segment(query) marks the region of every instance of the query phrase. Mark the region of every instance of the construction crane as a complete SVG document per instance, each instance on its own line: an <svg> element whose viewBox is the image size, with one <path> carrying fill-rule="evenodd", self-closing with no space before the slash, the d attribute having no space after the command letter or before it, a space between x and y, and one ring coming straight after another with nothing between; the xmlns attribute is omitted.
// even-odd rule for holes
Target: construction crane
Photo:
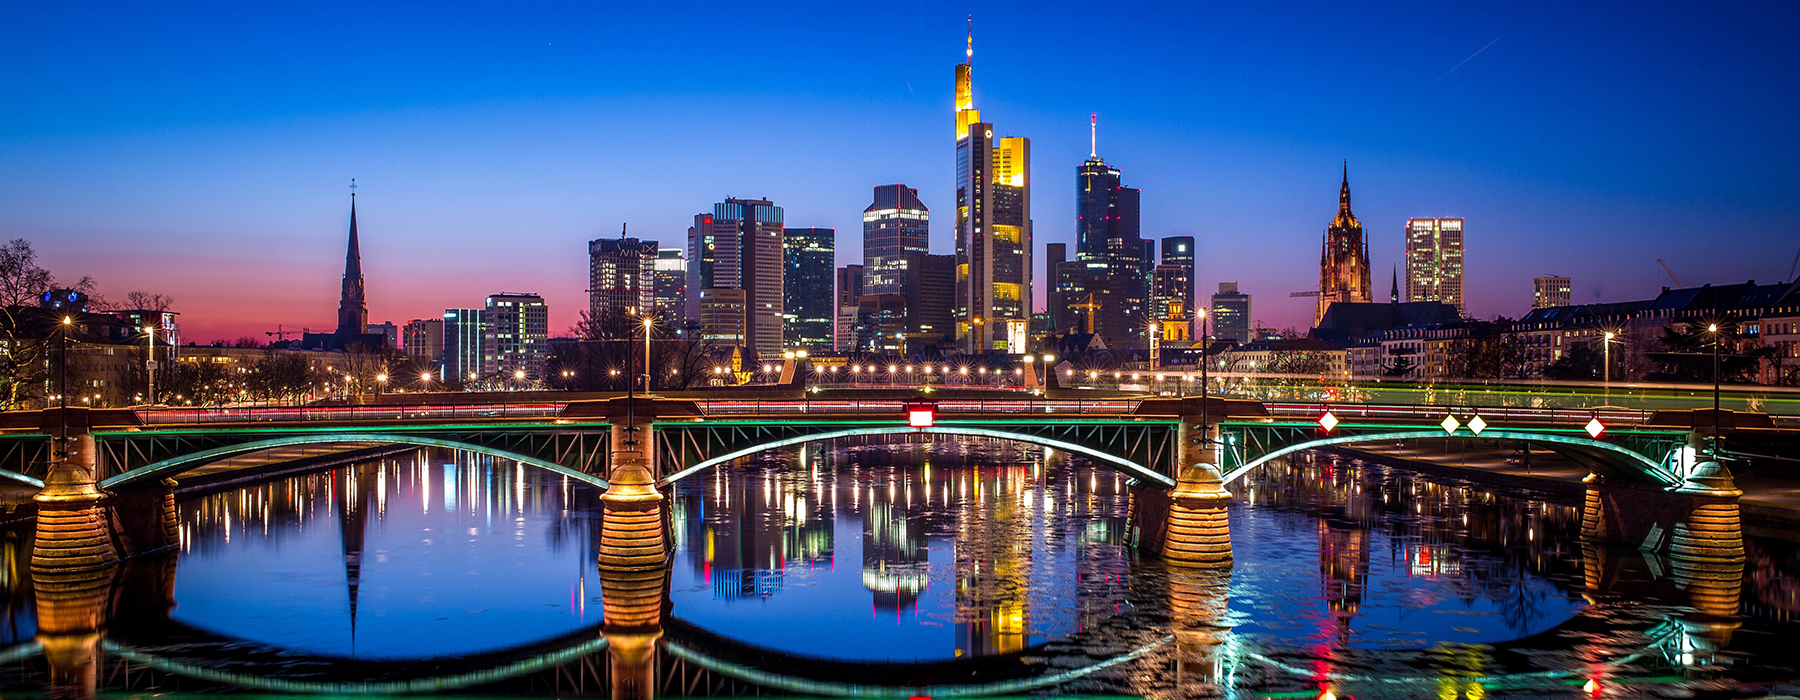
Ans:
<svg viewBox="0 0 1800 700"><path fill-rule="evenodd" d="M1677 289L1686 287L1684 286L1663 259L1657 259L1657 261L1675 284Z"/></svg>
<svg viewBox="0 0 1800 700"><path fill-rule="evenodd" d="M1072 308L1082 309L1086 310L1086 332L1091 335L1095 332L1095 312L1102 307L1093 300L1093 295L1091 292L1087 295L1085 303L1071 304Z"/></svg>
<svg viewBox="0 0 1800 700"><path fill-rule="evenodd" d="M286 331L284 325L278 324L277 330L264 332L266 336L272 336L276 337L278 341L285 341L285 335L295 334L291 331ZM310 329L302 327L302 333L310 332Z"/></svg>
<svg viewBox="0 0 1800 700"><path fill-rule="evenodd" d="M1288 295L1292 298L1295 297L1316 297L1320 294L1318 290L1307 290L1309 291L1292 292Z"/></svg>

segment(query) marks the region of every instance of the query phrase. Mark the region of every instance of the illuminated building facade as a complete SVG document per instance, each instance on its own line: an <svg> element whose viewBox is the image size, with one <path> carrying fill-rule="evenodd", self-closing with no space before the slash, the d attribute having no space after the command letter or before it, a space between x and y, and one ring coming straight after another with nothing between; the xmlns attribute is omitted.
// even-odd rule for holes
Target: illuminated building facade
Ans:
<svg viewBox="0 0 1800 700"><path fill-rule="evenodd" d="M658 242L622 237L597 239L589 242L590 270L589 296L591 317L597 320L611 314L621 313L635 318L654 313L656 298L656 262L659 251Z"/></svg>
<svg viewBox="0 0 1800 700"><path fill-rule="evenodd" d="M713 288L701 290L697 296L697 314L703 339L728 347L745 345L746 330L745 326L747 306L746 293L742 289Z"/></svg>
<svg viewBox="0 0 1800 700"><path fill-rule="evenodd" d="M1142 347L1148 344L1144 329L1151 316L1148 251L1153 249L1141 236L1139 230L1139 190L1122 186L1120 170L1106 163L1091 151L1090 158L1078 166L1076 185L1076 257L1086 274L1078 294L1084 299L1091 293L1093 303L1099 304L1094 331L1106 340L1109 347Z"/></svg>
<svg viewBox="0 0 1800 700"><path fill-rule="evenodd" d="M784 217L782 208L768 200L728 199L714 205L712 214L697 214L694 226L689 228L689 294L693 295L689 310L691 316L701 315L699 304L708 289L739 289L744 291L745 314L742 345L755 351L761 358L778 357L785 339L783 330L785 299L783 253Z"/></svg>
<svg viewBox="0 0 1800 700"><path fill-rule="evenodd" d="M1463 291L1463 218L1414 218L1408 220L1406 226L1406 266L1408 270L1405 298L1407 302L1437 301L1454 306L1459 314L1466 315Z"/></svg>
<svg viewBox="0 0 1800 700"><path fill-rule="evenodd" d="M1252 319L1251 296L1240 292L1237 282L1220 282L1218 292L1211 296L1211 308L1210 335L1216 339L1234 341L1240 344L1248 344L1252 338Z"/></svg>
<svg viewBox="0 0 1800 700"><path fill-rule="evenodd" d="M434 319L414 319L403 326L403 347L406 355L430 364L437 364L443 356L445 323L442 318Z"/></svg>
<svg viewBox="0 0 1800 700"><path fill-rule="evenodd" d="M847 265L837 270L835 331L834 336L834 349L839 352L854 349L857 318L860 307L860 299L864 282L864 265Z"/></svg>
<svg viewBox="0 0 1800 700"><path fill-rule="evenodd" d="M447 309L443 316L443 349L439 377L440 381L473 382L478 381L484 368L485 318L485 309Z"/></svg>
<svg viewBox="0 0 1800 700"><path fill-rule="evenodd" d="M1162 239L1162 247L1161 264L1177 266L1184 271L1186 281L1181 287L1181 297L1185 308L1192 310L1197 309L1195 294L1195 276L1197 251L1195 238L1191 236L1171 236Z"/></svg>
<svg viewBox="0 0 1800 700"><path fill-rule="evenodd" d="M1571 305L1572 299L1572 286L1570 277L1547 275L1534 278L1534 294L1533 309L1540 309L1567 306Z"/></svg>
<svg viewBox="0 0 1800 700"><path fill-rule="evenodd" d="M869 294L903 294L907 257L928 254L929 212L918 196L917 190L901 184L875 186L872 203L863 211L864 287L863 292Z"/></svg>
<svg viewBox="0 0 1800 700"><path fill-rule="evenodd" d="M1346 165L1340 192L1340 207L1336 216L1325 232L1322 251L1315 326L1324 318L1326 311L1334 302L1371 303L1371 276L1368 259L1368 248L1363 228L1352 212Z"/></svg>
<svg viewBox="0 0 1800 700"><path fill-rule="evenodd" d="M903 258L906 274L903 289L906 308L906 333L924 344L938 345L954 339L955 257L948 255L910 255Z"/></svg>
<svg viewBox="0 0 1800 700"><path fill-rule="evenodd" d="M1025 352L1029 334L1031 279L1031 232L1030 140L1017 137L996 138L993 124L982 121L972 101L972 32L966 61L955 67L956 142L957 260L956 336L963 350L978 353L996 350L1015 354Z"/></svg>
<svg viewBox="0 0 1800 700"><path fill-rule="evenodd" d="M548 353L548 311L543 298L537 294L523 293L501 293L487 297L483 322L483 373L504 381L512 380L518 371L523 371L527 380L541 380Z"/></svg>
<svg viewBox="0 0 1800 700"><path fill-rule="evenodd" d="M804 349L815 352L831 350L834 342L835 303L833 299L835 230L828 228L786 228L783 236L786 268L783 275L785 316L784 321L785 347L789 349Z"/></svg>
<svg viewBox="0 0 1800 700"><path fill-rule="evenodd" d="M655 291L654 306L659 321L680 333L684 332L687 324L687 261L681 248L661 248L654 263Z"/></svg>

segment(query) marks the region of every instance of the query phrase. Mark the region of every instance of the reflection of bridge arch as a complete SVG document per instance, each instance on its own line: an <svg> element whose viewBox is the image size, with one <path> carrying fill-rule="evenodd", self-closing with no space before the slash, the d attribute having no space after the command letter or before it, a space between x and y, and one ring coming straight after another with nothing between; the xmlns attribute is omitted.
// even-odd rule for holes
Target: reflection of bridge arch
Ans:
<svg viewBox="0 0 1800 700"><path fill-rule="evenodd" d="M407 445L463 450L511 460L548 470L602 488L609 486L604 479L553 462L528 455L478 444L400 433L326 432L284 436L222 446L162 460L115 475L98 483L101 489L113 489L172 476L225 457L273 448L304 445L345 444Z"/></svg>
<svg viewBox="0 0 1800 700"><path fill-rule="evenodd" d="M256 675L206 668L192 663L159 657L109 639L101 641L102 648L108 653L168 674L242 687L275 692L342 695L385 695L429 693L463 689L494 683L553 668L592 653L603 651L607 646L606 638L597 635L592 639L570 647L537 655L493 668L448 675L400 681L374 682L323 682L261 677Z"/></svg>
<svg viewBox="0 0 1800 700"><path fill-rule="evenodd" d="M768 450L814 442L853 437L924 434L992 438L1029 443L1084 456L1118 469L1133 478L1171 487L1175 485L1175 479L1134 460L1081 444L1022 431L1001 430L955 425L943 425L921 428L888 425L808 432L758 443L704 459L664 477L659 483L663 485L670 484L707 469ZM659 426L658 433L669 432L670 426Z"/></svg>
<svg viewBox="0 0 1800 700"><path fill-rule="evenodd" d="M1540 444L1577 463L1594 473L1637 481L1650 481L1663 486L1679 485L1682 481L1667 457L1659 461L1648 457L1639 451L1611 443L1577 436L1542 432L1489 429L1477 436L1446 433L1442 430L1420 430L1366 433L1307 439L1276 447L1230 468L1223 476L1226 483L1236 480L1253 469L1276 459L1306 450L1330 446L1426 439L1485 439L1523 441ZM1664 436L1645 447L1655 450L1660 446L1672 451L1677 442L1674 436ZM1240 445L1235 440L1226 446L1228 451ZM1230 428L1223 428L1222 432L1231 434Z"/></svg>

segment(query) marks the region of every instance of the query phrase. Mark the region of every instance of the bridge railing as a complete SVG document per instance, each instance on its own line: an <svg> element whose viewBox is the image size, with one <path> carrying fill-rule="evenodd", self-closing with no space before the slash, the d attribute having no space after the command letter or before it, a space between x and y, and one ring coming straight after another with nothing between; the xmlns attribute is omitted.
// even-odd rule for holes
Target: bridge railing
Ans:
<svg viewBox="0 0 1800 700"><path fill-rule="evenodd" d="M903 413L908 402L896 400L859 400L807 401L783 400L699 401L700 410L707 416L760 415L812 415L831 416L854 415L894 415ZM940 414L1101 415L1123 415L1133 413L1139 403L1134 400L1054 401L983 400L935 401L936 411Z"/></svg>
<svg viewBox="0 0 1800 700"><path fill-rule="evenodd" d="M164 425L281 422L342 422L424 420L553 418L560 414L566 403L537 403L533 404L443 405L433 406L364 406L242 407L143 409L135 411L145 425Z"/></svg>
<svg viewBox="0 0 1800 700"><path fill-rule="evenodd" d="M1479 414L1486 423L1499 425L1510 424L1557 425L1580 428L1592 419L1598 418L1603 425L1611 427L1643 425L1650 420L1653 411L1625 408L1583 409L1561 408L1481 407L1392 405L1321 402L1315 403L1286 402L1264 404L1272 416L1284 418L1303 418L1317 421L1328 409L1338 421L1381 421L1432 422L1441 421L1446 414L1453 415L1462 423Z"/></svg>

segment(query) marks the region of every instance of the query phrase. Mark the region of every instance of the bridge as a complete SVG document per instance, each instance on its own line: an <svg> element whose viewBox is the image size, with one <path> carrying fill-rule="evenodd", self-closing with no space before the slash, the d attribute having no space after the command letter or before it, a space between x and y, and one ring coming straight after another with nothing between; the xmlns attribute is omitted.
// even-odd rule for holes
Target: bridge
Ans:
<svg viewBox="0 0 1800 700"><path fill-rule="evenodd" d="M1111 628L1119 618L1104 620L1090 634L1109 641L1061 658L1043 645L996 656L874 665L813 659L769 665L781 652L717 635L683 620L668 605L671 581L667 567L632 569L598 566L598 583L604 602L604 620L552 638L445 659L366 659L308 654L192 627L171 620L178 557L172 552L130 559L117 566L76 569L33 565L30 571L39 630L34 641L0 650L0 658L41 676L51 697L93 698L101 691L148 692L242 690L305 695L401 695L455 691L647 698L664 695L788 693L832 697L963 697L1048 692L1073 681L1147 658L1160 665L1172 657L1182 661L1179 672L1213 683L1237 674L1257 675L1311 695L1323 686L1369 693L1389 688L1453 681L1453 688L1472 696L1495 690L1565 691L1589 678L1635 677L1654 683L1685 679L1687 672L1709 669L1740 627L1735 615L1749 572L1744 562L1698 567L1678 558L1601 550L1584 545L1578 575L1564 585L1594 596L1592 609L1527 638L1487 644L1476 674L1460 662L1447 670L1433 660L1434 649L1380 651L1391 669L1373 674L1366 664L1316 660L1315 650L1274 647L1232 632L1227 620L1228 571L1180 568L1169 574L1165 599L1147 598L1139 603L1167 608L1169 633L1133 636ZM1540 650L1544 640L1601 627L1632 640L1565 664L1501 664L1515 650ZM1658 587L1660 597L1685 603L1652 616L1631 615L1646 587ZM1650 575L1660 565L1670 573Z"/></svg>
<svg viewBox="0 0 1800 700"><path fill-rule="evenodd" d="M1732 500L1731 527L1735 529L1735 487L1718 463L1703 462L1692 424L1707 422L1690 414L1684 427L1657 413L1627 409L1495 408L1278 402L1188 397L1046 398L1038 395L941 389L930 393L901 390L845 390L756 396L610 397L581 401L460 405L406 404L375 406L148 411L68 409L0 416L0 479L42 490L37 501L54 516L61 504L93 504L112 496L169 491L172 479L233 455L298 446L415 446L463 450L540 467L607 490L637 507L659 503L663 488L713 467L774 449L841 438L935 435L1013 440L1068 452L1118 470L1142 496L1140 547L1207 566L1230 562L1226 484L1273 460L1308 449L1401 441L1476 440L1533 446L1559 454L1589 470L1595 489L1623 489ZM1595 529L1609 541L1638 544L1649 528L1671 533L1697 505L1683 501L1655 518ZM1771 424L1752 428L1754 415L1730 413L1737 432L1781 432ZM63 460L54 457L65 418L71 431ZM659 506L640 515L640 530L661 517ZM159 542L148 529L137 542ZM1614 513L1631 511L1615 502Z"/></svg>
<svg viewBox="0 0 1800 700"><path fill-rule="evenodd" d="M1582 535L1591 542L1627 545L1666 555L1702 579L1745 560L1736 488L1729 470L1707 456L1697 429L1715 416L1612 409L1422 406L1279 402L1187 397L1064 398L939 390L756 396L608 397L559 403L439 406L429 404L166 412L59 410L0 416L0 476L36 493L38 528L31 555L41 603L95 594L91 579L127 560L177 545L173 479L229 456L300 445L401 445L465 450L536 466L603 488L599 568L607 588L605 645L578 646L579 654L608 654L615 697L645 697L656 686L654 666L646 666L663 634L661 598L647 593L666 588L670 553L665 492L677 482L734 460L789 446L845 438L939 435L1013 440L1069 452L1119 471L1132 484L1132 542L1182 571L1218 571L1232 566L1230 494L1224 485L1275 459L1307 449L1425 440L1521 442L1557 452L1588 469ZM709 672L791 692L850 692L845 686L776 678L674 643L659 647ZM87 617L41 618L48 640L61 625L73 626L63 650L45 642L46 657L97 653ZM513 672L530 674L573 657L550 654L468 675L421 680L427 684L482 685ZM1731 413L1716 418L1733 428L1733 439L1764 439L1784 433L1764 415ZM107 652L177 674L188 668L121 643ZM368 686L364 690L401 692L417 686ZM1041 686L1023 685L993 691L1020 692Z"/></svg>

